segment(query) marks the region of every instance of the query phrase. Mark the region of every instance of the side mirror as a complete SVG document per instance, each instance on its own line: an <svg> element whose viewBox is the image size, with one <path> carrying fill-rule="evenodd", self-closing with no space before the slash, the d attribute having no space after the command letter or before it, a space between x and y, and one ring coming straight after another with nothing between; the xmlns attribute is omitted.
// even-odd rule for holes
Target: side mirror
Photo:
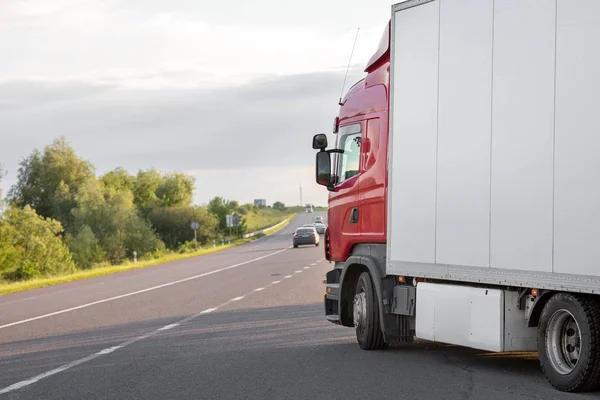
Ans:
<svg viewBox="0 0 600 400"><path fill-rule="evenodd" d="M317 134L313 137L313 141L312 145L313 149L322 150L328 147L327 136L324 134Z"/></svg>
<svg viewBox="0 0 600 400"><path fill-rule="evenodd" d="M330 153L323 151L316 153L316 181L319 185L326 186L331 186L331 164Z"/></svg>

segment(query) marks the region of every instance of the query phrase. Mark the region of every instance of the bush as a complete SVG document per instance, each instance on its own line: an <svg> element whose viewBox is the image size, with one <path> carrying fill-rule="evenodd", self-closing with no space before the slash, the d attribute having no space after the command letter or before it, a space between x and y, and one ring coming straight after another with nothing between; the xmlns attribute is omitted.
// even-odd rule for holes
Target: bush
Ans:
<svg viewBox="0 0 600 400"><path fill-rule="evenodd" d="M39 216L30 206L23 208L11 207L4 214L0 220L0 236L2 240L0 244L0 271L5 278L10 280L27 279L38 276L48 276L72 272L75 267L70 252L61 239L62 225L56 220Z"/></svg>
<svg viewBox="0 0 600 400"><path fill-rule="evenodd" d="M197 249L195 245L194 241L187 241L179 246L177 250L178 253L183 254L192 253L196 251ZM198 248L199 250L200 246L198 243Z"/></svg>
<svg viewBox="0 0 600 400"><path fill-rule="evenodd" d="M18 267L14 270L3 273L3 278L10 281L29 280L38 277L40 274L38 268L30 261L25 261L22 265Z"/></svg>

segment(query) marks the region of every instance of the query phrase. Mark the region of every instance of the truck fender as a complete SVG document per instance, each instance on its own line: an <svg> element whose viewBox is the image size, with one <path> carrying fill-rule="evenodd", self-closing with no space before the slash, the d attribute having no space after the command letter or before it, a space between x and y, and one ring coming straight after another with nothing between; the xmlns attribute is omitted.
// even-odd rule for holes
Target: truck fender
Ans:
<svg viewBox="0 0 600 400"><path fill-rule="evenodd" d="M378 301L378 308L380 319L381 330L386 333L385 321L385 317L383 303L383 291L381 267L379 265L376 260L369 256L356 255L349 257L345 263L346 265L342 272L340 279L341 284L339 289L343 291L343 286L345 282L347 272L353 270L352 266L361 266L367 269L372 279ZM340 301L340 315L341 311L342 294L340 291L339 303Z"/></svg>

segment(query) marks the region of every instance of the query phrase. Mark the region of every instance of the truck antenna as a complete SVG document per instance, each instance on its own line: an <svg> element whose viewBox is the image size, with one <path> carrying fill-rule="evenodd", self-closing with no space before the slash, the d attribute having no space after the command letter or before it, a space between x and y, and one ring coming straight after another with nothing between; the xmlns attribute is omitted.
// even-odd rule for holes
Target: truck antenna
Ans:
<svg viewBox="0 0 600 400"><path fill-rule="evenodd" d="M350 67L353 54L358 36L360 28L361 27L358 27L354 43L352 49L347 69L343 83L339 101L338 103L341 107L342 103L343 92L344 90L346 81L348 73Z"/></svg>

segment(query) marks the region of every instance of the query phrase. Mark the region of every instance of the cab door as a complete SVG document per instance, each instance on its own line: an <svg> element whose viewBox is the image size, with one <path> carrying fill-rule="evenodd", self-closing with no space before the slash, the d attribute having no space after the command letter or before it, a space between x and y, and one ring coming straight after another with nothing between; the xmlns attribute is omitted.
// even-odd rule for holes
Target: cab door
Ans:
<svg viewBox="0 0 600 400"><path fill-rule="evenodd" d="M332 260L341 261L345 260L353 245L358 241L360 236L359 221L359 182L361 170L361 137L363 130L363 125L360 121L343 126L341 126L337 135L337 143L336 148L343 150L343 153L338 153L335 158L334 169L334 190L330 193L329 208L329 236Z"/></svg>
<svg viewBox="0 0 600 400"><path fill-rule="evenodd" d="M361 149L362 157L360 185L359 204L360 231L362 241L369 243L385 243L386 235L386 216L387 212L386 207L386 173L387 167L386 148L382 143L382 135L380 124L380 118L373 118L364 122L365 126L365 132Z"/></svg>

